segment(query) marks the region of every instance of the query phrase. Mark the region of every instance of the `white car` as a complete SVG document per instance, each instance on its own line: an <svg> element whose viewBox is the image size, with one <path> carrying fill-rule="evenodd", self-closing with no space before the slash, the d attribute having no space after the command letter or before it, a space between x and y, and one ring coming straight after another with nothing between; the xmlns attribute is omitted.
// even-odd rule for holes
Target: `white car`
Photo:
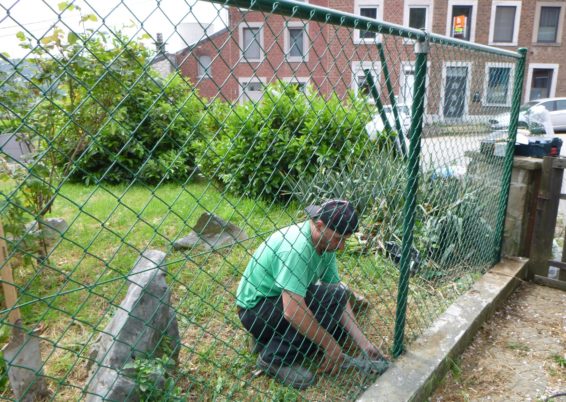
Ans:
<svg viewBox="0 0 566 402"><path fill-rule="evenodd" d="M530 122L530 118L529 118L532 108L539 105L548 110L551 122L555 131L566 131L566 98L544 98L527 102L520 107L518 122L519 126L527 127ZM488 121L491 128L495 130L505 129L509 127L510 121L510 112L491 117Z"/></svg>
<svg viewBox="0 0 566 402"><path fill-rule="evenodd" d="M365 128L370 140L375 141L380 133L386 128L379 113L376 113L371 121L366 124ZM410 109L408 105L402 104L396 106L400 120L401 127L405 138L408 137L411 121ZM396 131L395 119L392 106L390 105L384 105L383 107L385 114L392 129Z"/></svg>

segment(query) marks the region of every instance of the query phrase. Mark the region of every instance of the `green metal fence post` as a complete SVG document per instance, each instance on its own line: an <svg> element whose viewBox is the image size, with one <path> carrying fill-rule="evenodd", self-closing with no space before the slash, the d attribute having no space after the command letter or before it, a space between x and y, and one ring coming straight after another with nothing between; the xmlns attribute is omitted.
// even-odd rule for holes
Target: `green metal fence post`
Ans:
<svg viewBox="0 0 566 402"><path fill-rule="evenodd" d="M396 129L400 140L401 151L404 157L406 158L407 152L404 139L405 135L403 132L398 111L397 109L397 105L391 81L390 75L384 53L382 43L378 43L377 47L379 55L387 89L394 117Z"/></svg>
<svg viewBox="0 0 566 402"><path fill-rule="evenodd" d="M387 132L391 133L393 131L386 115L378 92L374 81L372 76L370 70L364 70L365 77L368 84L370 88L370 92L374 100L379 113L382 120L384 124L384 128Z"/></svg>
<svg viewBox="0 0 566 402"><path fill-rule="evenodd" d="M509 194L512 171L514 150L515 146L518 124L518 119L523 87L525 64L527 52L527 48L520 48L518 51L522 57L517 62L515 71L510 120L509 133L503 169L502 185L500 193L496 225L493 263L500 261L503 239L504 225Z"/></svg>
<svg viewBox="0 0 566 402"><path fill-rule="evenodd" d="M416 196L418 184L419 164L421 145L421 138L425 98L426 94L427 56L429 49L429 44L426 37L415 43L416 63L415 67L416 71L414 93L414 100L412 108L412 116L408 165L407 169L408 179L405 195L405 202L403 214L403 232L402 251L400 263L400 274L398 288L395 326L394 335L393 356L397 358L403 351L404 347L403 343L409 285L409 269L411 249L413 241L413 230L415 218Z"/></svg>

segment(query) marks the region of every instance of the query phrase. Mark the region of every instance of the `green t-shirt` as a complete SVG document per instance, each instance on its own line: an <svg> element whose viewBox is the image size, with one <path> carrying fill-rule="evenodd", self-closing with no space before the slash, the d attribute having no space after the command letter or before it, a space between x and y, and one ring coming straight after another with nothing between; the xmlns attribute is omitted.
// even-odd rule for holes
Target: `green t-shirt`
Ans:
<svg viewBox="0 0 566 402"><path fill-rule="evenodd" d="M286 290L305 297L309 286L319 280L326 283L336 283L340 282L336 264L336 257L334 252L323 252L322 255L318 255L311 239L310 220L302 223L284 228L271 235L256 251L248 264L238 287L236 299L236 305L247 309L252 308L264 297L276 297Z"/></svg>

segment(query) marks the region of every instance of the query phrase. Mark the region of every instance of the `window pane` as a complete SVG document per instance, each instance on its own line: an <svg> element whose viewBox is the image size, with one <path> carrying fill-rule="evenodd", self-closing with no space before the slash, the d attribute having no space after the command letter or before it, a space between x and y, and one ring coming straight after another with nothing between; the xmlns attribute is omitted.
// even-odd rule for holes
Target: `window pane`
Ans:
<svg viewBox="0 0 566 402"><path fill-rule="evenodd" d="M377 10L376 6L371 8L360 8L360 16L375 19L377 18ZM360 38L365 39L375 39L376 37L376 33L367 31L360 31Z"/></svg>
<svg viewBox="0 0 566 402"><path fill-rule="evenodd" d="M562 111L560 110L566 110L566 100L560 100L556 101L556 110Z"/></svg>
<svg viewBox="0 0 566 402"><path fill-rule="evenodd" d="M243 52L244 58L249 59L259 59L261 55L260 53L259 28L243 28L243 35L244 39L243 44L244 47Z"/></svg>
<svg viewBox="0 0 566 402"><path fill-rule="evenodd" d="M495 25L494 30L494 42L502 43L509 42L513 41L514 28L516 11L516 6L497 6L496 9Z"/></svg>
<svg viewBox="0 0 566 402"><path fill-rule="evenodd" d="M555 111L556 109L556 102L554 101L549 101L541 104L543 106L549 111Z"/></svg>
<svg viewBox="0 0 566 402"><path fill-rule="evenodd" d="M452 13L452 27L451 31L453 37L461 39L469 40L470 38L471 21L472 11L472 6L453 6Z"/></svg>
<svg viewBox="0 0 566 402"><path fill-rule="evenodd" d="M426 29L426 19L427 7L415 7L409 9L409 27L417 29Z"/></svg>
<svg viewBox="0 0 566 402"><path fill-rule="evenodd" d="M486 98L487 103L492 104L507 104L508 97L509 91L509 81L511 69L507 67L502 68L498 67L489 67L488 86Z"/></svg>
<svg viewBox="0 0 566 402"><path fill-rule="evenodd" d="M211 58L208 56L200 56L198 59L199 66L198 67L198 76L203 77L210 77L211 75Z"/></svg>
<svg viewBox="0 0 566 402"><path fill-rule="evenodd" d="M550 87L552 82L553 76L553 69L533 69L531 87L530 100L532 100L549 97L550 91Z"/></svg>
<svg viewBox="0 0 566 402"><path fill-rule="evenodd" d="M541 7L540 16L538 35L537 41L545 43L552 43L556 42L560 11L562 9L559 7Z"/></svg>
<svg viewBox="0 0 566 402"><path fill-rule="evenodd" d="M244 101L249 100L254 101L258 101L261 99L263 94L262 89L262 82L246 82L241 84L242 88L243 95L242 97Z"/></svg>
<svg viewBox="0 0 566 402"><path fill-rule="evenodd" d="M301 28L290 28L289 31L290 40L290 44L289 55L292 57L304 57L304 45L303 41L304 37L304 30Z"/></svg>

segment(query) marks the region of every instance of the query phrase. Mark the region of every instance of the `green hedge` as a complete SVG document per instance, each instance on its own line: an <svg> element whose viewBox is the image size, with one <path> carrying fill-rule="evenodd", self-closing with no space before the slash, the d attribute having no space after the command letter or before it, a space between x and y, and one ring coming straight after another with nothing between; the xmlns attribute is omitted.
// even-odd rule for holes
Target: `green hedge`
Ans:
<svg viewBox="0 0 566 402"><path fill-rule="evenodd" d="M309 90L302 92L295 85L279 82L270 85L265 89L263 99L256 104L248 102L235 106L230 110L218 105L209 110L217 130L213 136L198 144L200 156L198 166L205 176L219 180L233 192L249 196L268 198L287 196L292 192L292 181L299 177L313 177L321 166L338 169L345 164L368 156L375 144L369 141L364 127L370 119L372 110L365 99L352 97L344 102L334 95L325 98Z"/></svg>

